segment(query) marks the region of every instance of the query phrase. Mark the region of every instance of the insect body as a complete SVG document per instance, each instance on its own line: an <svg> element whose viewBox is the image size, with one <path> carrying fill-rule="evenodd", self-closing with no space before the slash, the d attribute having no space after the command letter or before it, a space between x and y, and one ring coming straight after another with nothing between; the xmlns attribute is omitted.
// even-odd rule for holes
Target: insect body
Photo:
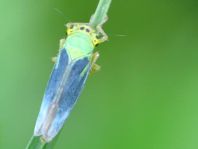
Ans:
<svg viewBox="0 0 198 149"><path fill-rule="evenodd" d="M44 95L43 100L37 120L34 132L34 136L41 136L45 142L49 142L55 137L62 127L71 110L75 104L84 86L84 84L90 72L96 71L99 66L95 63L100 54L92 52L96 46L101 43L107 40L107 35L103 32L102 27L106 13L105 11L110 4L110 0L101 0L99 4L100 6L93 17L91 23L67 23L67 38L60 40L60 44L59 53L56 59L56 63L55 64ZM101 12L101 16L95 15L99 12ZM93 20L97 20L97 24L96 21Z"/></svg>

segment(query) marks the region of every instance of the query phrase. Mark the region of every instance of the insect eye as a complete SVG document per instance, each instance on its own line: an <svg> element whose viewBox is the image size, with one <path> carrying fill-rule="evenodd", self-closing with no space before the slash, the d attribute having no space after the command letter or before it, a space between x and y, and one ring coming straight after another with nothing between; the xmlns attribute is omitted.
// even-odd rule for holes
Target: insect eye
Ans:
<svg viewBox="0 0 198 149"><path fill-rule="evenodd" d="M96 39L100 39L100 36L98 35L96 35Z"/></svg>
<svg viewBox="0 0 198 149"><path fill-rule="evenodd" d="M96 39L101 39L103 36L103 34L99 32L96 36Z"/></svg>

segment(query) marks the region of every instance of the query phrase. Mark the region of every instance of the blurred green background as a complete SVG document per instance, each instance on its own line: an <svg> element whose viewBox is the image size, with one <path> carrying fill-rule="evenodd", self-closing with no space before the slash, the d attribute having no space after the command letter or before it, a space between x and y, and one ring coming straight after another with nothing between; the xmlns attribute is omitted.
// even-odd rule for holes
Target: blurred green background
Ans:
<svg viewBox="0 0 198 149"><path fill-rule="evenodd" d="M112 6L109 13L109 21L104 27L110 38L108 42L98 47L101 56L98 62L102 67L102 71L89 78L78 103L67 121L56 145L55 149L198 149L198 47L198 0L192 0L126 0L113 0ZM50 58L55 56L58 50L59 39L65 36L65 29L64 24L68 22L87 22L95 10L98 0L4 0L0 0L0 89L0 149L24 149L33 132L34 126L46 84L53 66Z"/></svg>

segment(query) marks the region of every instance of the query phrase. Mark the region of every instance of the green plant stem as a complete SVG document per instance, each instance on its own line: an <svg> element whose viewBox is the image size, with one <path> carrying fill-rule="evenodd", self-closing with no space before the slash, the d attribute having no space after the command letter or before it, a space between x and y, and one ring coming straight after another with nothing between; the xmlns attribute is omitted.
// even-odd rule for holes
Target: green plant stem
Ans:
<svg viewBox="0 0 198 149"><path fill-rule="evenodd" d="M108 11L112 0L100 0L97 8L94 14L91 18L89 24L94 28L95 28L99 25L102 25L104 22L105 24L105 22L107 18L107 13Z"/></svg>
<svg viewBox="0 0 198 149"><path fill-rule="evenodd" d="M27 149L44 149L45 145L46 145L46 142L39 137L37 137L33 136L30 140L26 148Z"/></svg>

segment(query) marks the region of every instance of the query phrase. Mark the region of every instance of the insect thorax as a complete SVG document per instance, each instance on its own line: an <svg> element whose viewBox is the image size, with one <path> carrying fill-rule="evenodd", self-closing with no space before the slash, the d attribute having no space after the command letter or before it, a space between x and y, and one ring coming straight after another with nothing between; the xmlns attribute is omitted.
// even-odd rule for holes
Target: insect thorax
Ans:
<svg viewBox="0 0 198 149"><path fill-rule="evenodd" d="M109 39L108 38L108 37L102 29L102 28L103 27L99 26L95 29L94 29L87 23L69 23L65 26L67 26L67 34L70 35L74 34L75 33L80 33L78 32L85 34L87 34L90 38L92 42L94 47L95 47L101 43Z"/></svg>

